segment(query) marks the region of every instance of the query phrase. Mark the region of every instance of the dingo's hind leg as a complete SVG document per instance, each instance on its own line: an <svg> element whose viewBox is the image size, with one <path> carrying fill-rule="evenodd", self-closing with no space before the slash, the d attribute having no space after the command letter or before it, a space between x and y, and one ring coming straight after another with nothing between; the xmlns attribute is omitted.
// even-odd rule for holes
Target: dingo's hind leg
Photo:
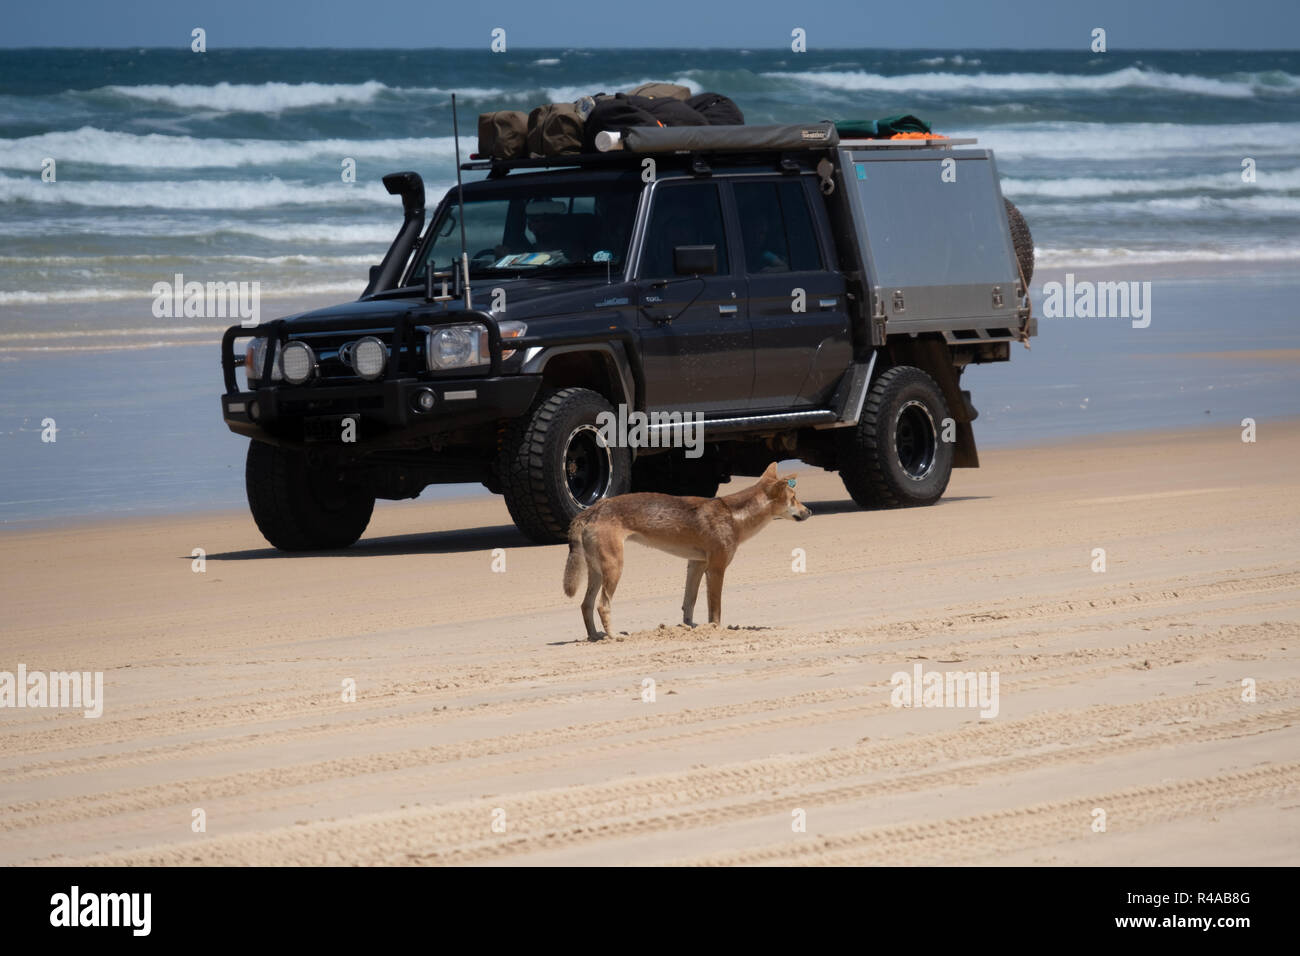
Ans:
<svg viewBox="0 0 1300 956"><path fill-rule="evenodd" d="M706 569L706 562L702 560L689 560L687 566L687 573L682 607L683 615L683 624L694 627L693 616L694 608L697 601L699 587Z"/></svg>

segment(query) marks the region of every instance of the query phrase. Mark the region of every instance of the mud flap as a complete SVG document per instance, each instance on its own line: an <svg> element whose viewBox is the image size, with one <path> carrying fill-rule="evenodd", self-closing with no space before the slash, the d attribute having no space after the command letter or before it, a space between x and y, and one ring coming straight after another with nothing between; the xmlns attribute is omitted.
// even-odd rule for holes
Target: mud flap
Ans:
<svg viewBox="0 0 1300 956"><path fill-rule="evenodd" d="M979 460L972 426L969 421L956 422L956 440L954 449L953 468L979 468Z"/></svg>

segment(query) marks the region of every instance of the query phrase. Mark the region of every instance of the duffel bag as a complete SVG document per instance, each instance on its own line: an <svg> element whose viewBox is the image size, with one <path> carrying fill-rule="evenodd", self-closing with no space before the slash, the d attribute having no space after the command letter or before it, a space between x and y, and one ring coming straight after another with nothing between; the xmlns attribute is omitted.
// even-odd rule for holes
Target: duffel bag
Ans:
<svg viewBox="0 0 1300 956"><path fill-rule="evenodd" d="M525 158L528 152L527 143L528 117L520 111L496 111L478 115L478 154L496 159L512 159Z"/></svg>
<svg viewBox="0 0 1300 956"><path fill-rule="evenodd" d="M669 99L681 101L687 100L691 95L689 88L681 85L657 82L649 82L628 91L628 95L659 99Z"/></svg>
<svg viewBox="0 0 1300 956"><path fill-rule="evenodd" d="M527 128L527 148L530 156L534 158L548 157L581 152L583 147L584 124L579 110L571 103L558 103L537 107L529 114Z"/></svg>

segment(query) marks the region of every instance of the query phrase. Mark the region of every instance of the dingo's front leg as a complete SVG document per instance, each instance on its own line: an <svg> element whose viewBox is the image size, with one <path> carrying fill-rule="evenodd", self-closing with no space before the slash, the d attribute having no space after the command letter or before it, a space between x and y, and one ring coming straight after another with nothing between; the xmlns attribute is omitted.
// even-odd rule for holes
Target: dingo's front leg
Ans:
<svg viewBox="0 0 1300 956"><path fill-rule="evenodd" d="M683 623L687 626L694 626L693 613L697 599L699 587L706 568L706 562L702 560L689 560L687 568L687 574L682 607L683 615Z"/></svg>
<svg viewBox="0 0 1300 956"><path fill-rule="evenodd" d="M710 561L706 567L707 585L707 596L709 619L711 625L721 626L721 599L724 575L727 566L726 562L716 562Z"/></svg>

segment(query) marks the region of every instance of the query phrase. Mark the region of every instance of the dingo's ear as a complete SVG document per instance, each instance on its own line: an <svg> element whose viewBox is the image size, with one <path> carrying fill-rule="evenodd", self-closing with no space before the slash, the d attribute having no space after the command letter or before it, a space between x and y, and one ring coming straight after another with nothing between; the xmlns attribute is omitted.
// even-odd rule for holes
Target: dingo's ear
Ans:
<svg viewBox="0 0 1300 956"><path fill-rule="evenodd" d="M762 480L777 480L777 462L772 462L761 476Z"/></svg>

